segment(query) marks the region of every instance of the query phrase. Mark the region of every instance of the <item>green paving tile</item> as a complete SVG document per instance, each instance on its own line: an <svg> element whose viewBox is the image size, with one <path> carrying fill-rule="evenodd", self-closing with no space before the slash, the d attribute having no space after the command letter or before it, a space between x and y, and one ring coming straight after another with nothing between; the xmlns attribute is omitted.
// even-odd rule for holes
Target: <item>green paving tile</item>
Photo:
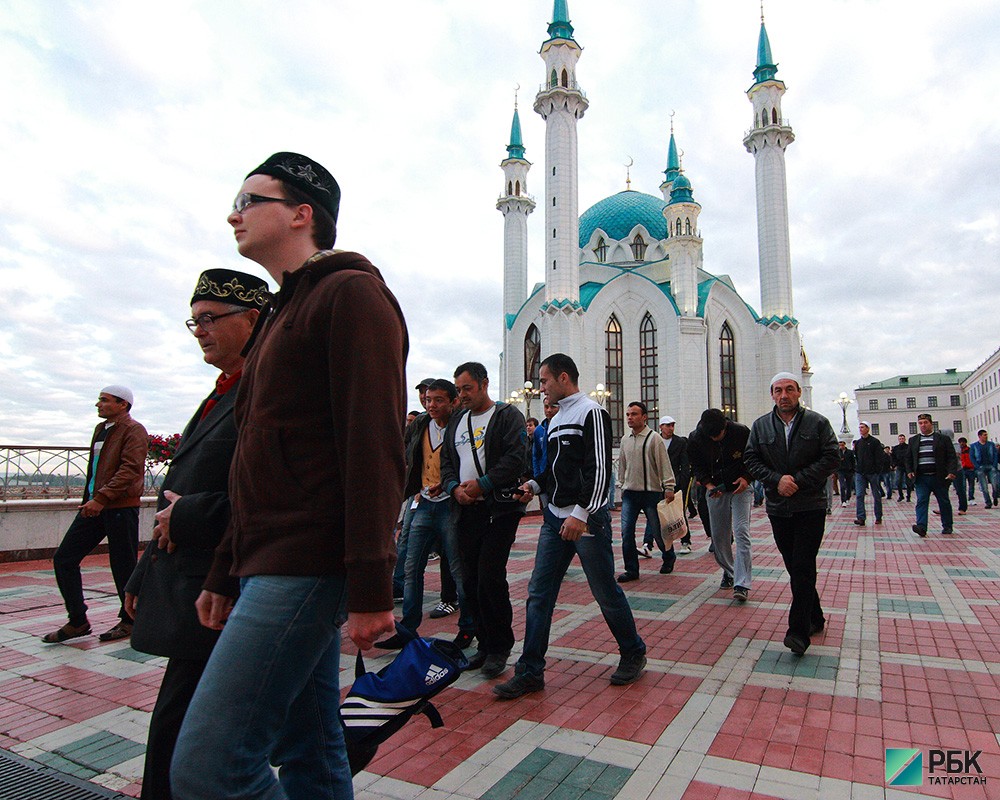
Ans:
<svg viewBox="0 0 1000 800"><path fill-rule="evenodd" d="M913 600L898 598L879 598L878 603L879 612L893 612L911 614L943 616L943 612L937 602L921 600Z"/></svg>
<svg viewBox="0 0 1000 800"><path fill-rule="evenodd" d="M783 568L754 568L752 574L755 579L759 578L764 579L777 579L786 577L787 573Z"/></svg>
<svg viewBox="0 0 1000 800"><path fill-rule="evenodd" d="M945 567L945 573L952 577L991 579L1000 579L1000 574L993 570L985 569L958 568L950 567ZM1000 555L1000 551L993 551L999 553Z"/></svg>
<svg viewBox="0 0 1000 800"><path fill-rule="evenodd" d="M818 557L839 558L856 558L857 554L855 550L827 550L821 549L818 554Z"/></svg>
<svg viewBox="0 0 1000 800"><path fill-rule="evenodd" d="M629 604L634 611L661 612L666 610L676 602L675 600L661 597L646 597L631 595L629 598Z"/></svg>
<svg viewBox="0 0 1000 800"><path fill-rule="evenodd" d="M754 672L830 680L835 680L838 672L839 664L839 658L832 656L819 656L807 653L804 657L797 657L789 652L773 650L766 650L760 657L754 667Z"/></svg>
<svg viewBox="0 0 1000 800"><path fill-rule="evenodd" d="M581 787L585 789L591 787L608 765L588 759L583 759L564 780L563 783Z"/></svg>
<svg viewBox="0 0 1000 800"><path fill-rule="evenodd" d="M633 770L619 766L609 765L593 785L591 790L601 794L606 794L613 797L617 794L633 774Z"/></svg>
<svg viewBox="0 0 1000 800"><path fill-rule="evenodd" d="M554 781L558 783L562 782L575 768L584 758L575 756L559 753L538 773L538 777Z"/></svg>
<svg viewBox="0 0 1000 800"><path fill-rule="evenodd" d="M33 757L33 760L51 767L63 773L79 778L88 779L100 773L83 766L65 758L55 753L42 753Z"/></svg>
<svg viewBox="0 0 1000 800"><path fill-rule="evenodd" d="M20 587L6 589L0 590L0 599L4 599L28 595L34 593L34 590Z"/></svg>
<svg viewBox="0 0 1000 800"><path fill-rule="evenodd" d="M540 800L612 800L633 774L632 770L577 756L537 748L520 762L504 777L482 795L483 800Z"/></svg>
<svg viewBox="0 0 1000 800"><path fill-rule="evenodd" d="M112 657L124 660L127 660L138 663L145 663L160 657L153 655L139 652L129 647L113 652L107 654Z"/></svg>
<svg viewBox="0 0 1000 800"><path fill-rule="evenodd" d="M548 800L580 800L586 792L586 788L563 783L556 787L548 796Z"/></svg>
<svg viewBox="0 0 1000 800"><path fill-rule="evenodd" d="M509 558L516 559L532 559L536 556L534 551L522 551L512 550L510 553Z"/></svg>
<svg viewBox="0 0 1000 800"><path fill-rule="evenodd" d="M124 762L142 754L146 750L144 745L106 731L102 731L57 748L54 752L76 763L104 773L111 767Z"/></svg>

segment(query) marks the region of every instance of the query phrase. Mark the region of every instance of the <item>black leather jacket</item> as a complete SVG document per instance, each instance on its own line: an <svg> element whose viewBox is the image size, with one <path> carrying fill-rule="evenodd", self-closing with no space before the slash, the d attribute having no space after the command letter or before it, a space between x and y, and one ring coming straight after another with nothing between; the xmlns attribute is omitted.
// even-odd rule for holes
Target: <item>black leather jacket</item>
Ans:
<svg viewBox="0 0 1000 800"><path fill-rule="evenodd" d="M789 516L798 512L826 509L826 481L839 465L838 443L829 420L812 410L801 409L794 422L786 445L785 428L775 410L757 419L753 424L743 460L753 476L764 484L767 514L777 516ZM779 479L785 475L792 475L799 490L787 498L778 493Z"/></svg>

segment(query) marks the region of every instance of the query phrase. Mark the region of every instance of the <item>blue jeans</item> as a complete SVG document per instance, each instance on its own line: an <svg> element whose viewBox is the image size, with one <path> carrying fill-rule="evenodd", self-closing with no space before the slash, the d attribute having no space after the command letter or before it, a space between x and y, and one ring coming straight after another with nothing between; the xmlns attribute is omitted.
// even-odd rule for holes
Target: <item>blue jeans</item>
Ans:
<svg viewBox="0 0 1000 800"><path fill-rule="evenodd" d="M563 540L559 533L563 520L545 509L536 552L535 563L529 583L526 610L526 625L523 652L517 663L517 674L543 675L553 613L562 581L574 555L578 555L592 594L599 605L606 623L617 641L621 655L644 654L647 648L638 633L627 597L616 580L609 509L605 507L589 516L587 531L575 542Z"/></svg>
<svg viewBox="0 0 1000 800"><path fill-rule="evenodd" d="M995 467L978 467L976 472L984 502L985 507L989 508L996 503L1000 494L1000 471Z"/></svg>
<svg viewBox="0 0 1000 800"><path fill-rule="evenodd" d="M662 492L631 490L622 490L621 525L624 569L626 573L639 574L639 566L635 530L639 513L642 512L646 518L646 530L643 540L644 544L656 544L663 556L663 563L672 567L676 560L676 554L672 545L667 551L662 539L657 504L663 497Z"/></svg>
<svg viewBox="0 0 1000 800"><path fill-rule="evenodd" d="M711 519L711 532L715 559L726 575L733 577L734 585L750 589L752 576L751 542L749 528L753 494L749 488L738 494L727 490L714 497L709 495L707 499L709 515ZM734 538L736 546L735 559L733 551L733 542Z"/></svg>
<svg viewBox="0 0 1000 800"><path fill-rule="evenodd" d="M882 500L880 495L879 474L864 475L856 472L855 477L856 507L856 517L863 522L866 518L865 501L866 490L870 486L873 496L875 521L881 521L883 514Z"/></svg>
<svg viewBox="0 0 1000 800"><path fill-rule="evenodd" d="M261 576L242 579L241 595L213 651L184 720L172 762L171 781L174 797L180 800L221 800L228 798L279 800L311 800L318 797L353 798L352 782L339 715L339 691L340 621L346 592L344 576ZM268 763L280 767L277 780Z"/></svg>
<svg viewBox="0 0 1000 800"><path fill-rule="evenodd" d="M472 632L476 629L465 599L461 565L457 548L457 538L452 519L453 508L450 500L435 502L421 499L410 523L406 557L402 625L414 633L421 623L424 592L424 577L429 555L439 540L457 586L458 602L461 611L459 619L459 630Z"/></svg>
<svg viewBox="0 0 1000 800"><path fill-rule="evenodd" d="M967 496L968 501L973 501L975 497L976 474L975 469L971 469L961 468L956 479L961 479L966 482Z"/></svg>
<svg viewBox="0 0 1000 800"><path fill-rule="evenodd" d="M413 496L405 499L403 506L403 513L400 532L396 542L397 558L393 574L393 594L395 598L404 597L405 571L409 533L415 509L412 508Z"/></svg>
<svg viewBox="0 0 1000 800"><path fill-rule="evenodd" d="M898 499L902 502L904 488L906 489L907 501L911 496L913 488L913 482L908 476L904 467L896 467L896 484L898 492Z"/></svg>
<svg viewBox="0 0 1000 800"><path fill-rule="evenodd" d="M951 530L953 526L953 511L948 492L948 482L940 480L934 475L925 475L917 474L914 479L917 498L916 505L916 524L926 529L928 521L928 510L930 494L934 494L939 506L943 530Z"/></svg>

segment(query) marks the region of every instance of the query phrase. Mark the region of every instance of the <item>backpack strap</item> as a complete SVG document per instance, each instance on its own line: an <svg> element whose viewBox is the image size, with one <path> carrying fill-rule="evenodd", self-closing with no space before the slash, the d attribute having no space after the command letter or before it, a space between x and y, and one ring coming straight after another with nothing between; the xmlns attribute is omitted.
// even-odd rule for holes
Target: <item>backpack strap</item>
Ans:
<svg viewBox="0 0 1000 800"><path fill-rule="evenodd" d="M420 713L424 714L427 717L431 724L432 728L436 728L443 727L443 720L440 714L436 708L432 703L428 702L420 709Z"/></svg>

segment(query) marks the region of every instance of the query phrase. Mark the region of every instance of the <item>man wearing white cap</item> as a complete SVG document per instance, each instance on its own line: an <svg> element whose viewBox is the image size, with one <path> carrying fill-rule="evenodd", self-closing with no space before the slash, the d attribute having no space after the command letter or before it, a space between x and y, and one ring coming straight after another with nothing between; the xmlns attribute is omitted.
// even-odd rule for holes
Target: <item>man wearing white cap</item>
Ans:
<svg viewBox="0 0 1000 800"><path fill-rule="evenodd" d="M744 463L751 474L765 485L766 507L774 537L790 577L792 600L784 643L795 655L803 655L810 644L810 637L822 631L826 623L816 586L816 557L824 534L826 511L826 484L839 462L837 439L829 422L824 416L800 406L801 389L797 378L789 372L779 372L771 380L771 395L775 405L771 412L758 418L753 424L744 454Z"/></svg>
<svg viewBox="0 0 1000 800"><path fill-rule="evenodd" d="M106 537L108 542L110 565L119 597L122 601L119 623L99 636L102 642L129 637L133 621L124 607L124 587L137 562L139 510L149 438L144 427L129 416L133 401L132 390L120 385L111 385L101 389L96 407L103 422L97 425L93 435L82 505L54 555L54 572L70 618L66 625L42 637L45 643L57 643L89 634L92 630L86 614L80 566L83 559Z"/></svg>
<svg viewBox="0 0 1000 800"><path fill-rule="evenodd" d="M659 419L659 432L667 447L668 455L675 478L676 491L682 493L684 500L684 507L687 508L689 487L691 474L690 462L688 456L688 441L686 437L674 434L676 422L673 417L666 415ZM678 553L687 554L691 552L691 538L686 512L685 521L686 531L680 542ZM644 538L644 549L647 543Z"/></svg>

